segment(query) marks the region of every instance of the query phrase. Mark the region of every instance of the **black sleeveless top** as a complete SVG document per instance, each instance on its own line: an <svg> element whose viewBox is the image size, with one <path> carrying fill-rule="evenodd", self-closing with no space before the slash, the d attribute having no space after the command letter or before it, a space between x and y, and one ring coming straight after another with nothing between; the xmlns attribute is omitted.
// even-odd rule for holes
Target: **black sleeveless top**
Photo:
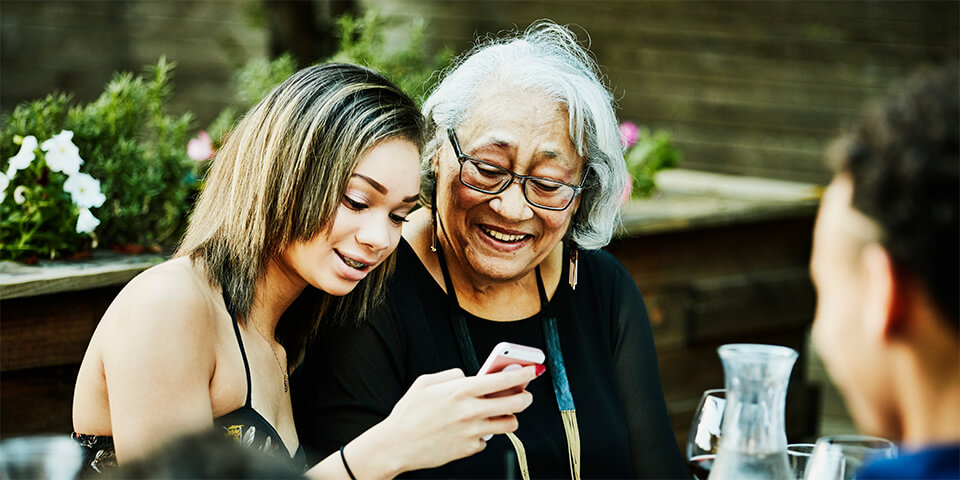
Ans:
<svg viewBox="0 0 960 480"><path fill-rule="evenodd" d="M302 445L298 446L296 453L291 457L278 432L263 416L252 407L251 384L251 374L236 316L232 315L233 325L245 368L247 389L245 405L213 420L214 428L223 432L225 436L235 439L243 445L284 456L289 459L297 467L305 471L308 466ZM71 437L80 444L83 450L84 460L80 471L81 476L102 472L117 466L112 436L102 436L82 434L74 432Z"/></svg>

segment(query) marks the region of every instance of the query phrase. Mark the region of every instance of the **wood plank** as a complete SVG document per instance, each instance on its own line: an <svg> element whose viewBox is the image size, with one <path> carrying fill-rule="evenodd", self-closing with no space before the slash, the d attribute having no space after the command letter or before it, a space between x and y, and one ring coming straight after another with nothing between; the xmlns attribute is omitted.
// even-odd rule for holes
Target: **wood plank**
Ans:
<svg viewBox="0 0 960 480"><path fill-rule="evenodd" d="M812 214L805 217L770 219L763 222L710 227L697 230L681 230L615 238L606 249L617 257L631 273L640 290L646 294L670 288L685 288L692 279L720 276L751 270L766 270L807 264L809 260L814 219Z"/></svg>
<svg viewBox="0 0 960 480"><path fill-rule="evenodd" d="M784 181L754 177L715 174L701 171L673 168L658 172L656 180L659 190L665 194L701 195L761 202L798 202L817 201L821 198L824 189L820 186L801 182Z"/></svg>
<svg viewBox="0 0 960 480"><path fill-rule="evenodd" d="M645 49L635 49L618 57L609 57L610 61L623 65L615 74L617 83L612 85L614 91L624 98L665 93L716 102L733 102L756 106L783 107L796 109L837 111L851 113L859 112L865 101L884 92L888 85L879 77L857 76L857 80L868 80L868 84L851 84L843 78L852 74L844 69L801 62L782 62L794 63L772 71L768 66L737 58L700 54L677 55ZM891 76L901 76L904 72L900 69L891 69ZM758 74L747 77L742 76L742 71L752 71ZM816 76L799 72L819 72L823 75ZM779 72L772 75L760 75L773 71ZM627 61L628 56L637 61Z"/></svg>
<svg viewBox="0 0 960 480"><path fill-rule="evenodd" d="M123 255L107 251L95 250L92 259L65 261L41 261L37 266L8 261L0 262L0 299L6 300L16 298L95 288L125 283L142 271L165 260L166 256L157 254Z"/></svg>
<svg viewBox="0 0 960 480"><path fill-rule="evenodd" d="M33 368L79 364L91 337L104 312L121 289L123 284L107 287L3 300L0 304L3 314L3 327L0 331L0 371L4 372L4 381L6 372Z"/></svg>
<svg viewBox="0 0 960 480"><path fill-rule="evenodd" d="M587 0L555 2L550 0L474 1L466 5L446 0L365 0L360 3L369 7L379 7L381 11L395 15L428 15L449 19L462 19L480 17L485 19L524 18L536 15L566 18L578 15L585 20L596 18L629 24L640 22L659 23L681 22L692 18L691 23L704 22L704 26L723 27L739 20L744 25L763 25L779 22L802 31L797 25L812 20L822 21L831 20L840 25L847 25L853 22L873 24L877 23L888 28L901 24L916 24L929 21L933 24L956 25L957 19L949 15L957 11L956 3L948 0L916 2L907 0L876 2L863 0L838 2L820 0L799 2L771 2L763 0L744 1L736 0L704 2L677 2L670 0L631 2L619 0ZM764 22L749 22L750 18L760 19Z"/></svg>
<svg viewBox="0 0 960 480"><path fill-rule="evenodd" d="M687 143L761 149L769 154L783 153L813 156L817 161L815 166L803 164L797 165L796 169L822 170L823 166L820 158L825 148L846 124L839 120L829 128L815 129L806 129L795 126L783 126L752 124L739 124L721 119L709 120L693 118L679 119L651 116L648 111L636 117L624 118L654 131L663 130L669 133L672 141L679 143Z"/></svg>
<svg viewBox="0 0 960 480"><path fill-rule="evenodd" d="M795 181L803 181L812 183L827 184L832 175L825 165L822 153L805 152L767 148L762 146L739 144L734 145L684 140L676 140L675 145L683 153L683 161L679 164L685 168L727 174L737 174Z"/></svg>
<svg viewBox="0 0 960 480"><path fill-rule="evenodd" d="M817 203L813 201L800 204L796 203L784 203L780 204L753 202L725 199L716 199L708 203L700 199L679 199L671 200L655 199L644 203L638 202L625 206L622 211L623 227L617 231L617 235L636 235L689 230L699 230L710 227L724 226L788 218L808 218L816 212Z"/></svg>
<svg viewBox="0 0 960 480"><path fill-rule="evenodd" d="M664 196L651 199L633 200L621 208L622 225L617 234L621 236L631 236L671 231L695 230L710 227L745 224L774 219L795 218L810 218L815 214L819 201L814 194L807 198L790 200L762 200L713 196L671 196L669 190Z"/></svg>
<svg viewBox="0 0 960 480"><path fill-rule="evenodd" d="M67 434L72 432L72 403L74 387L79 369L79 364L61 367L43 368L3 373L0 394L0 403L3 407L0 411L0 437L8 438L12 436L47 433L60 433Z"/></svg>
<svg viewBox="0 0 960 480"><path fill-rule="evenodd" d="M803 265L769 270L751 270L747 272L695 280L690 285L690 296L686 318L687 338L690 343L711 342L725 342L746 334L754 334L766 331L782 331L786 329L797 329L802 332L812 321L816 299L807 268Z"/></svg>
<svg viewBox="0 0 960 480"><path fill-rule="evenodd" d="M685 311L689 293L685 289L679 288L669 289L665 289L642 292L653 332L655 343L659 349L675 349L682 348L687 344L686 333L686 318Z"/></svg>
<svg viewBox="0 0 960 480"><path fill-rule="evenodd" d="M788 105L770 105L740 102L729 98L722 100L710 99L691 95L692 92L662 92L636 92L627 96L620 102L624 109L643 111L643 115L660 119L690 123L722 125L790 132L829 134L835 131L837 127L855 118L857 111L845 112L841 111Z"/></svg>
<svg viewBox="0 0 960 480"><path fill-rule="evenodd" d="M629 4L608 2L591 2L590 21L626 28L632 25L660 26L666 29L683 28L720 31L748 35L764 32L774 37L816 37L841 41L898 41L923 35L931 30L941 38L949 28L956 28L956 2L909 2L903 3L885 2L879 9L871 8L876 2L818 2L774 2L762 1L692 2L648 1ZM571 7L575 4L564 2Z"/></svg>
<svg viewBox="0 0 960 480"><path fill-rule="evenodd" d="M916 61L918 57L933 59L945 57L957 48L954 44L946 43L923 44L915 40L910 43L880 43L839 41L814 37L784 37L761 34L744 36L723 31L701 30L668 30L657 27L643 27L625 30L619 40L634 43L639 46L666 51L682 51L695 50L723 55L741 55L771 61L786 59L821 62L860 63L889 63L908 64ZM600 29L599 34L591 35L597 43L614 44L617 38L605 29ZM885 50L890 57L884 57Z"/></svg>

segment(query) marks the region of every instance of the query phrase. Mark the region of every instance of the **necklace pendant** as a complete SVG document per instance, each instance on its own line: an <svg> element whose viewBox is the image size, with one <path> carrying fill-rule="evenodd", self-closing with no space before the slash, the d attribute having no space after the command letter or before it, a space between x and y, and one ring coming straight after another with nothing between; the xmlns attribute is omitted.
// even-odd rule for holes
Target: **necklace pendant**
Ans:
<svg viewBox="0 0 960 480"><path fill-rule="evenodd" d="M288 375L286 374L284 374L284 391L285 393L288 392Z"/></svg>

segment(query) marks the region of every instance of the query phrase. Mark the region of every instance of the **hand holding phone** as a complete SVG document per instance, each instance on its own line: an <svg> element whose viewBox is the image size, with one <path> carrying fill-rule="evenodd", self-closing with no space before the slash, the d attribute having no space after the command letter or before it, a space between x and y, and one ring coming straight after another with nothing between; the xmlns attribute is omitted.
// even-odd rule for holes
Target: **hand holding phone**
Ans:
<svg viewBox="0 0 960 480"><path fill-rule="evenodd" d="M533 365L537 367L538 377L545 369L544 363L545 355L541 349L507 342L500 342L495 346L476 375L481 375L511 370ZM496 397L512 395L522 392L526 388L525 384L516 387L487 395L487 397ZM493 435L484 435L483 440L488 441Z"/></svg>

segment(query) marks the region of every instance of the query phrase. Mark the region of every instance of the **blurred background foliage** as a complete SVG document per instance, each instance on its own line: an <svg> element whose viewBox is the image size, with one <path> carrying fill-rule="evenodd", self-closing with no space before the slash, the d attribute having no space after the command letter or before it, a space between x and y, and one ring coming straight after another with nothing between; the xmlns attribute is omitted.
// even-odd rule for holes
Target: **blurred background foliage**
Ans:
<svg viewBox="0 0 960 480"><path fill-rule="evenodd" d="M172 93L171 78L174 65L162 58L143 74L117 73L98 98L88 104L75 104L68 94L54 93L40 100L25 102L4 118L0 133L0 167L7 171L8 161L19 149L13 138L32 135L42 141L64 130L73 131L73 140L83 160L82 171L99 180L106 202L94 211L102 222L95 232L103 246L159 248L159 244L176 238L183 221L188 190L183 181L188 168L184 148L187 132L193 118L189 112L176 116L168 113L167 102ZM76 233L70 215L65 209L69 202L43 202L37 210L31 202L20 204L9 195L0 204L0 257L27 259L39 256L52 258L86 249L94 239ZM62 194L63 176L45 169L32 178L52 196ZM14 180L15 185L27 174L21 173Z"/></svg>
<svg viewBox="0 0 960 480"><path fill-rule="evenodd" d="M236 93L237 107L232 106L225 109L217 116L207 129L216 147L237 118L239 111L245 111L257 103L272 89L300 68L316 63L341 62L363 65L382 73L413 98L421 100L423 95L430 90L437 80L435 73L446 66L454 55L450 48L441 48L431 53L425 46L425 33L427 25L422 19L403 26L395 18L385 17L372 9L357 17L348 11L335 20L336 27L334 34L338 41L338 48L331 56L306 64L300 64L291 52L285 52L273 59L262 57L252 58L232 75L232 84ZM395 33L399 31L402 38L387 37L391 33Z"/></svg>

